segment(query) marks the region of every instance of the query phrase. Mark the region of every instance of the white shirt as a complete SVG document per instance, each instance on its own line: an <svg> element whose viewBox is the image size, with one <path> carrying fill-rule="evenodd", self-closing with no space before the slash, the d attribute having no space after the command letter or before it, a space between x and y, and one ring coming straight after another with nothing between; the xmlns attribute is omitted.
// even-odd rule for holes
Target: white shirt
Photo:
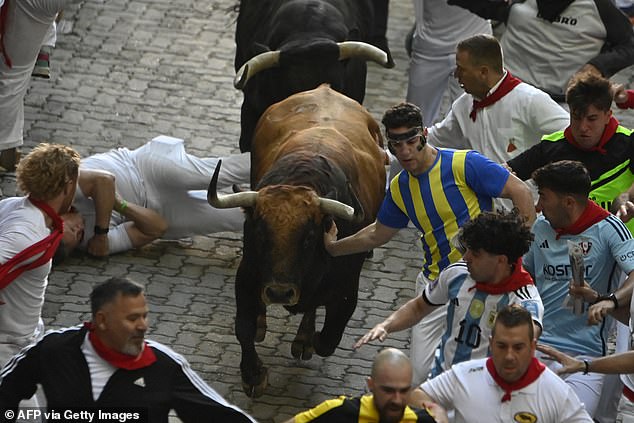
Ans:
<svg viewBox="0 0 634 423"><path fill-rule="evenodd" d="M469 116L472 109L474 97L466 93L460 96L452 105L445 119L429 128L428 139L429 143L435 146L462 149L474 149L492 160L502 163L511 159L539 142L544 135L565 129L569 124L569 113L556 103L545 93L526 83L521 83L503 97L493 104L478 110L475 123Z"/></svg>
<svg viewBox="0 0 634 423"><path fill-rule="evenodd" d="M545 423L563 423L592 422L575 393L563 380L550 370L546 368L536 381L517 391L512 391L510 401L501 402L505 392L494 380L486 367L486 358L461 363L453 366L450 370L422 384L420 388L429 395L433 401L446 408L455 410L455 423L480 423L484 421L488 423L532 422Z"/></svg>
<svg viewBox="0 0 634 423"><path fill-rule="evenodd" d="M50 259L49 262L32 270L28 270L23 273L4 289L0 290L0 301L4 302L0 307L0 343L12 343L23 346L34 340L42 330L41 311L51 265ZM28 247L50 235L50 230L46 225L43 212L32 204L26 197L11 197L0 201L0 263L4 263ZM26 262L31 262L38 257L34 257Z"/></svg>

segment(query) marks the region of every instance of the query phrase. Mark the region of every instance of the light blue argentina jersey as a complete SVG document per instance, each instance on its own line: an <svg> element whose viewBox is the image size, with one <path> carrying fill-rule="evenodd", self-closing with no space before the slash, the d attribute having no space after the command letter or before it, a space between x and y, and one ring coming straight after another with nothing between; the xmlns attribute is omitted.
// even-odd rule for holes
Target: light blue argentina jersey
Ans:
<svg viewBox="0 0 634 423"><path fill-rule="evenodd" d="M425 301L433 305L443 305L448 303L446 330L442 338L440 349L440 355L437 359L433 374L435 376L448 369L454 364L477 358L483 358L489 356L489 338L498 310L510 304L519 304L528 310L532 315L534 320L541 325L544 309L540 296L535 285L527 285L514 291L497 295L489 294L475 289L475 282L469 275L466 263L462 260L444 269L438 279L428 285L422 295Z"/></svg>
<svg viewBox="0 0 634 423"><path fill-rule="evenodd" d="M601 356L606 352L606 331L605 324L589 326L587 311L580 315L574 315L571 310L562 307L572 278L567 241L571 240L579 245L584 252L585 279L598 294L606 294L617 289L621 270L627 274L634 270L634 241L630 232L619 218L611 215L577 235L562 235L558 240L556 233L543 216L538 217L533 227L535 238L528 253L524 257L524 267L534 278L545 307L543 332L540 338L541 342L567 352L580 355Z"/></svg>

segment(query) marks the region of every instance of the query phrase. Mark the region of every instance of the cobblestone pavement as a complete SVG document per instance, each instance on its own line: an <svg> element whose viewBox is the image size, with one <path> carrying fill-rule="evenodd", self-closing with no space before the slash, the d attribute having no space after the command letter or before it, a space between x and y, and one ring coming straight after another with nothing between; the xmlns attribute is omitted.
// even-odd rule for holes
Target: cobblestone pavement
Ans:
<svg viewBox="0 0 634 423"><path fill-rule="evenodd" d="M65 11L66 33L59 36L58 44L52 55L52 80L33 80L26 100L25 151L44 140L69 144L85 156L121 146L136 148L160 133L185 138L188 151L201 156L237 153L241 93L232 87L235 19L231 0L89 0ZM289 316L282 307L270 307L267 337L257 348L269 370L269 387L264 396L252 401L242 392L239 373L240 349L233 330L234 306L233 281L241 253L241 234L225 233L178 242L158 242L140 250L103 259L76 256L52 272L43 313L48 329L72 325L89 318L88 294L95 283L114 275L126 275L146 285L151 308L152 328L148 336L169 345L187 357L195 370L225 397L263 422L279 422L325 399L342 394L355 395L363 393L371 361L380 345L371 345L352 351L355 340L413 295L413 284L420 260L413 231L403 231L391 243L374 251L374 257L366 261L360 282L359 305L334 356L302 362L291 358L290 347L300 316ZM389 71L370 63L366 106L377 119L387 107L405 97L407 62L402 42L414 19L411 2L392 1L388 35L397 66ZM15 177L7 174L0 181L4 196L15 194ZM408 348L406 333L392 335L385 345ZM626 126L634 127L634 113L619 114ZM632 72L630 68L617 76L617 80L632 83Z"/></svg>

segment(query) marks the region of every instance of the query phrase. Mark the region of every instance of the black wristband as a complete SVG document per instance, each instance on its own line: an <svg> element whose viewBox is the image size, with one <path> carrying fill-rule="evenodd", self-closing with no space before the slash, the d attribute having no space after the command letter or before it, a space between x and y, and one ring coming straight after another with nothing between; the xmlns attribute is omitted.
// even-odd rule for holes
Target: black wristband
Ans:
<svg viewBox="0 0 634 423"><path fill-rule="evenodd" d="M608 300L612 301L614 305L614 309L618 309L619 307L619 303L617 298L616 297L615 293L610 293L609 295L605 295L601 296L598 297L594 304L595 304L601 301Z"/></svg>
<svg viewBox="0 0 634 423"><path fill-rule="evenodd" d="M94 227L94 231L95 235L104 235L108 234L109 230L109 227L103 228L98 225L95 225Z"/></svg>
<svg viewBox="0 0 634 423"><path fill-rule="evenodd" d="M591 361L584 359L583 361L584 365L584 369L583 374L585 375L589 373L589 369Z"/></svg>

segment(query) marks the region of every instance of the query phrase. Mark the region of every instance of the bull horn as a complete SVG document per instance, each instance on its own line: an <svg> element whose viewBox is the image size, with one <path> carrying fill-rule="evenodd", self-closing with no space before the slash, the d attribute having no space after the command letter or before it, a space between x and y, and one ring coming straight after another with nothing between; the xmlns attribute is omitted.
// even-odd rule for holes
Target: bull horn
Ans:
<svg viewBox="0 0 634 423"><path fill-rule="evenodd" d="M363 42L353 41L346 41L337 43L339 47L339 60L345 60L353 57L371 61L373 61L386 68L390 68L394 67L394 63L390 55L375 46Z"/></svg>
<svg viewBox="0 0 634 423"><path fill-rule="evenodd" d="M353 220L354 216L354 208L339 201L320 197L320 208L323 213L332 215L349 221Z"/></svg>
<svg viewBox="0 0 634 423"><path fill-rule="evenodd" d="M217 191L217 184L222 160L218 160L218 162L208 188L208 193L207 197L209 204L216 208L228 208L243 207L245 208L254 206L258 193L255 191L247 191L231 194L218 196Z"/></svg>
<svg viewBox="0 0 634 423"><path fill-rule="evenodd" d="M250 78L251 78L258 73L264 70L277 66L279 63L280 52L276 50L277 51L271 51L265 52L253 57L243 64L237 72L233 83L235 88L242 90Z"/></svg>

